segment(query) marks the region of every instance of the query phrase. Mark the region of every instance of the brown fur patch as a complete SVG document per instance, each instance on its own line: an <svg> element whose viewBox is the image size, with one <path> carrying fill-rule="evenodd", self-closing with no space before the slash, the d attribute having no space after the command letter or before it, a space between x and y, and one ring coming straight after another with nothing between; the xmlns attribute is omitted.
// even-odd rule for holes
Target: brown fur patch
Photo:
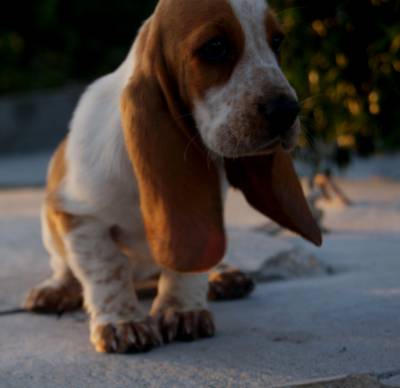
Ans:
<svg viewBox="0 0 400 388"><path fill-rule="evenodd" d="M311 212L293 163L291 156L280 147L279 147L274 154L225 160L225 168L228 180L233 187L241 190L249 203L257 210L282 226L298 234L318 246L322 245L322 237L320 229Z"/></svg>
<svg viewBox="0 0 400 388"><path fill-rule="evenodd" d="M66 175L67 171L65 160L65 154L67 139L65 139L59 146L54 155L50 166L47 183L46 192L46 215L49 228L55 248L61 257L65 257L65 248L62 236L74 228L79 224L78 218L77 218L62 211L58 196L61 185Z"/></svg>
<svg viewBox="0 0 400 388"><path fill-rule="evenodd" d="M51 167L49 171L46 190L47 195L50 195L58 191L60 184L63 180L66 174L65 154L67 142L67 137L61 143L55 152L52 159L51 163Z"/></svg>
<svg viewBox="0 0 400 388"><path fill-rule="evenodd" d="M236 64L239 60L244 50L244 32L232 8L226 0L196 0L192 1L182 0L163 0L156 10L151 20L151 25L148 32L143 49L148 51L156 48L157 53L161 54L161 61L149 60L146 65L148 73L157 72L156 67L162 64L168 72L170 87L174 89L172 92L176 98L181 100L185 110L190 110L193 106L194 99L203 96L206 91L212 87L224 84L229 80ZM213 38L222 36L229 41L229 57L225 63L213 65L202 62L197 55L198 49L205 43Z"/></svg>
<svg viewBox="0 0 400 388"><path fill-rule="evenodd" d="M160 32L155 24L145 26L139 47L145 41L149 45L145 45L141 65L125 90L122 99L122 118L127 147L138 181L141 196L141 207L149 242L156 261L166 267L180 271L203 271L217 264L222 257L225 249L225 237L223 228L221 199L218 173L213 163L208 163L206 151L200 144L191 143L193 128L184 127L182 122L176 120L181 110L176 91L171 84L171 78L168 73L169 67L163 60L166 54L161 52L159 36ZM151 63L151 70L144 65ZM194 144L187 153L188 145Z"/></svg>

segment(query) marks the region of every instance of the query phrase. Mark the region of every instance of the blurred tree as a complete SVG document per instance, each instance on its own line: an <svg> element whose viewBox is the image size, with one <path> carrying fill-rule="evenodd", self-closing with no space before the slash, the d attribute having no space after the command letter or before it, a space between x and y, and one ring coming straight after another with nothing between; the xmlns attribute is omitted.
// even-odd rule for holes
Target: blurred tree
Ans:
<svg viewBox="0 0 400 388"><path fill-rule="evenodd" d="M333 2L325 2L318 0L270 0L284 23L289 36L283 51L283 65L291 81L299 92L303 107L303 123L308 137L328 141L336 140L341 147L356 148L365 155L376 148L400 148L400 110L398 106L400 95L400 0L341 0ZM3 2L0 17L0 94L62 85L67 82L87 81L114 69L124 58L139 26L155 7L156 0L115 0L111 2L103 0L15 0L10 2Z"/></svg>
<svg viewBox="0 0 400 388"><path fill-rule="evenodd" d="M397 106L400 95L400 0L366 0L361 2L349 0L330 2L324 2L317 0L271 0L286 28L289 37L286 42L283 52L283 66L291 81L299 92L303 107L303 124L308 137L323 139L328 142L337 141L341 148L356 148L362 156L371 153L376 148L400 148L400 110Z"/></svg>
<svg viewBox="0 0 400 388"><path fill-rule="evenodd" d="M4 2L0 16L0 94L46 87L58 86L68 81L86 81L112 70L126 55L138 29L143 21L153 10L156 0L115 0L111 2L103 0L37 0L31 1L15 0L10 2Z"/></svg>

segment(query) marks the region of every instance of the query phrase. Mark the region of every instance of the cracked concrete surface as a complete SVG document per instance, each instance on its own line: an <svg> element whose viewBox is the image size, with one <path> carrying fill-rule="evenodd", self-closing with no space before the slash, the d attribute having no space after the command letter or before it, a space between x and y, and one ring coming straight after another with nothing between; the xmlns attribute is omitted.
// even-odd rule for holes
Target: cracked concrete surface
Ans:
<svg viewBox="0 0 400 388"><path fill-rule="evenodd" d="M311 381L289 386L284 386L290 388L399 388L400 386L396 385L393 385L393 378L396 378L400 373L399 371L395 371L382 374L368 374L345 376L327 379L322 379L314 381Z"/></svg>
<svg viewBox="0 0 400 388"><path fill-rule="evenodd" d="M342 181L344 188L357 204L347 210L330 205L325 207L327 213L326 224L331 230L322 249L317 249L288 234L273 239L258 231L265 220L246 206L238 195L230 194L227 221L230 226L235 256L231 259L248 269L255 269L267 257L291 248L300 249L317 258L321 265L334 269L334 274L294 279L287 281L261 283L250 299L234 302L213 304L218 330L216 338L188 344L176 343L146 354L126 356L107 356L95 354L89 344L86 318L82 312L61 317L20 314L0 316L0 387L163 387L345 387L400 387L400 238L400 183L381 179L368 179L361 181ZM0 192L0 310L14 309L18 305L26 291L49 273L47 257L41 245L38 215L42 191L38 190L11 190Z"/></svg>

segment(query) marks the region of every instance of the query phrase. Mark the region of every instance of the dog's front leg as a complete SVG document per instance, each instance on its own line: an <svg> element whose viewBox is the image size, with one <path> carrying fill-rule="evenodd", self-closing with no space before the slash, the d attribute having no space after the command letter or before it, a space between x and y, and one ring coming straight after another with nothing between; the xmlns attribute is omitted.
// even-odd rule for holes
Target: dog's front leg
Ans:
<svg viewBox="0 0 400 388"><path fill-rule="evenodd" d="M74 219L74 227L66 236L69 263L75 275L81 281L83 288L85 306L90 315L90 328L91 340L97 351L101 352L122 353L133 351L146 351L160 343L160 336L151 318L147 318L140 306L135 292L132 280L132 269L128 258L122 254L112 240L109 227L97 219L87 217Z"/></svg>
<svg viewBox="0 0 400 388"><path fill-rule="evenodd" d="M158 294L153 304L151 314L156 319L165 342L170 342L176 339L186 341L194 340L199 338L210 337L214 335L215 330L213 317L207 306L208 280L208 274L183 274L164 269L163 270L159 281Z"/></svg>

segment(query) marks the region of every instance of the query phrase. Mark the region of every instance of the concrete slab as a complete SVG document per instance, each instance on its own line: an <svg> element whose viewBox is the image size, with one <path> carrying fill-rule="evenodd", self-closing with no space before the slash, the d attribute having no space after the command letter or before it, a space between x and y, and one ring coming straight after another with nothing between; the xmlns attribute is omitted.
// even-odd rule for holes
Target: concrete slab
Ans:
<svg viewBox="0 0 400 388"><path fill-rule="evenodd" d="M143 355L121 356L96 355L89 345L87 324L83 312L58 318L24 314L0 317L0 387L130 387L262 387L297 386L311 381L325 387L321 381L337 376L370 374L387 376L379 384L396 386L398 375L384 373L400 370L400 242L398 231L400 216L400 184L388 181L346 182L342 184L357 203L353 208L345 209L326 206L326 224L332 228L321 251L288 234L277 239L282 246L300 247L334 269L334 275L260 284L252 297L238 302L212 304L218 328L217 338L188 344L176 343ZM38 205L43 194L38 190L0 192L0 309L15 307L25 291L48 273L47 259L39 240ZM259 239L265 236L251 230L264 221L248 209L237 194L231 194L228 207L231 213L229 224L235 226L236 241L241 234L247 242L237 246L239 262L253 251L249 238ZM265 255L261 246L255 250L260 258Z"/></svg>
<svg viewBox="0 0 400 388"><path fill-rule="evenodd" d="M346 373L375 372L398 369L400 359L399 320L400 297L394 291L398 285L399 265L393 256L384 262L391 273L390 277L379 270L373 276L366 271L372 261L359 268L351 267L345 272L330 278L292 281L259 286L255 294L248 300L212 305L219 330L217 338L190 344L174 344L144 355L130 356L99 356L93 353L87 339L88 331L82 315L66 316L59 320L52 317L21 315L1 318L0 343L0 375L12 386L25 386L50 387L62 385L74 387L101 386L176 386L180 387L219 386L267 387L292 384L307 378L319 378ZM343 246L335 252L343 255L351 245L343 238L330 241L329 246Z"/></svg>
<svg viewBox="0 0 400 388"><path fill-rule="evenodd" d="M400 373L395 376L389 379L385 379L384 381L387 386L390 387L399 388L400 386Z"/></svg>
<svg viewBox="0 0 400 388"><path fill-rule="evenodd" d="M363 374L365 375L344 376L335 378L312 381L302 384L289 387L296 388L387 388L391 387L380 380L381 380L378 376Z"/></svg>

